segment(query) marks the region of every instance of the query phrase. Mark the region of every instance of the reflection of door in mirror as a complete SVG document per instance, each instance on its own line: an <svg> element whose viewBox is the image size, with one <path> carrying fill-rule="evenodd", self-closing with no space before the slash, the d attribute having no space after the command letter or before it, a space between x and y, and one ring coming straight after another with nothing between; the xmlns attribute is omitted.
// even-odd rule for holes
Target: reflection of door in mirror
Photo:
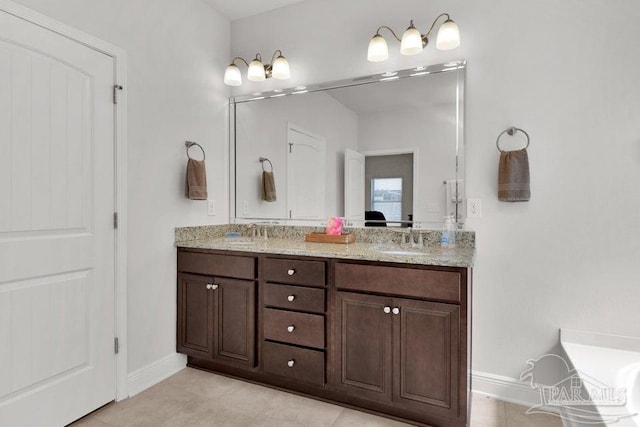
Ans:
<svg viewBox="0 0 640 427"><path fill-rule="evenodd" d="M364 220L365 192L365 157L362 153L349 149L345 149L345 156L345 219L352 221L360 221Z"/></svg>
<svg viewBox="0 0 640 427"><path fill-rule="evenodd" d="M400 154L378 155L367 155L365 159L365 204L363 208L369 211L378 211L384 213L388 226L408 226L413 214L414 200L414 152L409 152Z"/></svg>
<svg viewBox="0 0 640 427"><path fill-rule="evenodd" d="M326 176L325 164L326 160L326 142L324 137L316 135L297 126L289 123L287 130L287 211L290 219L326 219L326 194L325 190Z"/></svg>

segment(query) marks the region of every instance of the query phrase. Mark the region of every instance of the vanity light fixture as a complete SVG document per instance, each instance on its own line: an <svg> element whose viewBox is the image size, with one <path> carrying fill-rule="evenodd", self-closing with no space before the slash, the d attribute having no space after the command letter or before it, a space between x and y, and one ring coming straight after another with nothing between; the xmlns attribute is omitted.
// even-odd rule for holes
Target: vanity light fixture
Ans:
<svg viewBox="0 0 640 427"><path fill-rule="evenodd" d="M234 57L225 71L224 78L224 83L230 86L240 86L242 83L242 78L240 70L235 61L241 61L248 67L247 75L247 79L251 81L263 81L271 77L283 80L290 78L290 67L288 62L280 50L275 50L270 64L263 64L261 55L258 53L250 63L241 57Z"/></svg>
<svg viewBox="0 0 640 427"><path fill-rule="evenodd" d="M454 49L460 45L460 37L458 27L450 17L448 13L443 13L434 20L430 28L426 34L422 34L416 29L412 19L408 28L406 29L401 38L389 27L384 25L379 27L373 37L370 41L368 49L368 60L372 62L380 62L388 59L388 47L386 41L379 33L383 28L388 30L401 44L400 51L402 55L414 55L422 52L429 42L429 37L439 19L445 16L445 20L440 26L437 35L436 44L436 48L440 50L449 50Z"/></svg>

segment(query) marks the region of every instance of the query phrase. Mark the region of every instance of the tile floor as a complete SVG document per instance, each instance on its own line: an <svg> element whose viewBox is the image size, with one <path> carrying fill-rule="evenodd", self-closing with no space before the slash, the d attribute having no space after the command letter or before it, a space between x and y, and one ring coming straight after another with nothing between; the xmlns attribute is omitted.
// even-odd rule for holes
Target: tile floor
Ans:
<svg viewBox="0 0 640 427"><path fill-rule="evenodd" d="M108 405L72 424L71 427L193 427L216 426L243 427L247 426L284 427L399 427L408 425L402 423L334 405L190 368L186 368L180 372L130 399ZM524 415L526 408L479 395L473 395L471 427L562 427L560 420L553 415Z"/></svg>

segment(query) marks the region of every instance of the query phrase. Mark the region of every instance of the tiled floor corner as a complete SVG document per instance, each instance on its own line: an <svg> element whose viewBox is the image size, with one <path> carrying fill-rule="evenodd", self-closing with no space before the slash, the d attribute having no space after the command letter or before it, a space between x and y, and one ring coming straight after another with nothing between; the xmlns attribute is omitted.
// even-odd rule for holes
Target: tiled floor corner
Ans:
<svg viewBox="0 0 640 427"><path fill-rule="evenodd" d="M247 427L254 426L283 427L399 427L407 424L257 385L193 369L188 368L126 401L110 404L71 425L71 427ZM525 414L527 408L484 396L473 394L471 427L562 427L561 421L553 415Z"/></svg>

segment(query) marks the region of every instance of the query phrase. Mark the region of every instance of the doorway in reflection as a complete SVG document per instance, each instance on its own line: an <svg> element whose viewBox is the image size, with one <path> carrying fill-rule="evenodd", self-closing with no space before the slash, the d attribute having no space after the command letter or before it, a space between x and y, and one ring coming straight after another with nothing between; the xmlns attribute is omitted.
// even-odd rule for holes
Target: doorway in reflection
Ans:
<svg viewBox="0 0 640 427"><path fill-rule="evenodd" d="M410 226L413 214L414 166L414 153L404 153L389 155L366 155L365 160L365 211L378 212L383 214L388 226Z"/></svg>

